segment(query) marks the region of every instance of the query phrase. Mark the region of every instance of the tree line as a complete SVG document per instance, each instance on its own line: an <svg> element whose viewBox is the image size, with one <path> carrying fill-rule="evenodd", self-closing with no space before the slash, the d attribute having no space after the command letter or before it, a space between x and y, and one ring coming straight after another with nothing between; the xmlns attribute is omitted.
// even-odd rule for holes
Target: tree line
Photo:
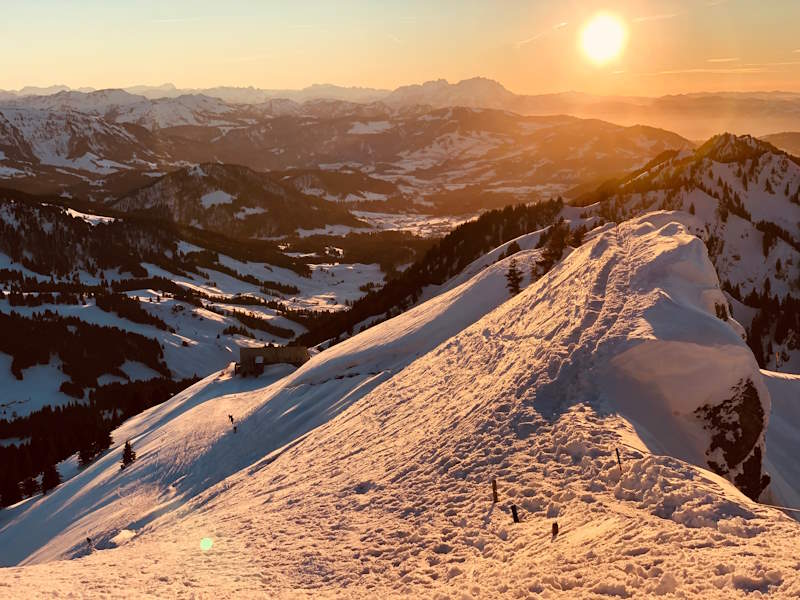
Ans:
<svg viewBox="0 0 800 600"><path fill-rule="evenodd" d="M128 360L141 363L168 378L170 373L163 359L163 350L156 340L114 327L89 324L74 317L63 317L49 310L29 316L23 316L13 311L9 314L0 313L0 329L4 335L0 337L0 351L12 357L11 371L17 379L23 380L23 370L38 364L47 365L55 354L61 361L61 371L71 379L61 385L61 391L76 398L84 398L84 388L97 386L97 380L103 373L128 379L121 367Z"/></svg>
<svg viewBox="0 0 800 600"><path fill-rule="evenodd" d="M349 310L323 316L313 329L298 338L297 343L307 346L312 346L329 339L336 339L346 333L351 334L356 325L372 317L380 318L400 313L417 302L424 286L441 284L464 269L467 265L490 250L512 239L552 224L563 206L561 198L532 205L521 204L487 212L475 220L462 224L432 246L422 258L378 290L372 291L353 303Z"/></svg>
<svg viewBox="0 0 800 600"><path fill-rule="evenodd" d="M61 481L55 464L78 452L79 466L85 467L112 444L110 432L128 418L165 401L197 381L196 378L178 381L158 377L152 380L109 384L93 390L85 403L75 401L55 407L47 406L26 416L13 419L0 419L0 438L20 438L21 442L0 447L0 505L5 506L18 502L24 496L31 496L42 491L46 492Z"/></svg>

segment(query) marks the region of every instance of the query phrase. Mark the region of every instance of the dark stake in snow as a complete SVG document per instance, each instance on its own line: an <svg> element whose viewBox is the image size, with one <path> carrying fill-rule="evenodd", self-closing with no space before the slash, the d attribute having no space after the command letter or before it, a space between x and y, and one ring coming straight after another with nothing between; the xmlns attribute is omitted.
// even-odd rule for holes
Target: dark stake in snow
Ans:
<svg viewBox="0 0 800 600"><path fill-rule="evenodd" d="M553 522L552 527L552 537L554 538L558 535L559 531L559 527L557 522Z"/></svg>
<svg viewBox="0 0 800 600"><path fill-rule="evenodd" d="M520 521L516 505L512 504L511 507L512 515L514 524L515 523L519 523Z"/></svg>
<svg viewBox="0 0 800 600"><path fill-rule="evenodd" d="M496 479L492 479L492 487L493 499L493 503L497 503L498 501L498 497L497 484Z"/></svg>

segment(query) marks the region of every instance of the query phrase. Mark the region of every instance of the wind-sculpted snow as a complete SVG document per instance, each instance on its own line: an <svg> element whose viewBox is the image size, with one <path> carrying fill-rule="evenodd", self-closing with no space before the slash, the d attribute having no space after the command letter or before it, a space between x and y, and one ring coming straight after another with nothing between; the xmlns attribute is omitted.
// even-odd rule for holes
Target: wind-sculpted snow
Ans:
<svg viewBox="0 0 800 600"><path fill-rule="evenodd" d="M777 362L795 371L800 367L797 339L799 334L797 281L800 276L800 240L797 233L800 220L800 166L797 159L749 136L740 137L725 134L713 137L694 152L667 153L640 172L635 173L613 189L600 189L605 199L587 209L585 215L600 215L617 222L659 209L680 210L674 217L705 242L712 262L732 305L734 317L747 329L749 342L762 366L772 368ZM590 195L585 201L599 199L599 195Z"/></svg>
<svg viewBox="0 0 800 600"><path fill-rule="evenodd" d="M132 467L184 474L198 492L146 525L98 518L81 525L102 529L122 547L96 550L84 558L0 571L0 595L70 593L113 596L318 597L563 597L572 598L676 596L741 599L756 591L786 598L800 594L795 547L798 525L783 514L750 501L723 478L705 469L711 436L694 412L699 406L724 403L738 379L752 377L764 411L769 414L769 395L734 322L717 319L714 303L723 297L702 243L663 213L602 229L521 294L502 303L504 262L484 270L470 281L318 355L298 371L260 391L197 402L185 420L166 423L152 433L168 440L169 457L157 466L144 451ZM237 433L207 435L232 409L242 416ZM119 446L95 467L109 478L118 477ZM0 531L0 548L26 535L20 520ZM74 554L46 546L29 562ZM497 479L500 503L491 504L491 479ZM517 505L521 523L512 524L510 504ZM76 526L61 539L90 534ZM238 462L243 466L220 480L220 473ZM559 534L551 535L551 522L558 521ZM66 502L57 514L72 510Z"/></svg>

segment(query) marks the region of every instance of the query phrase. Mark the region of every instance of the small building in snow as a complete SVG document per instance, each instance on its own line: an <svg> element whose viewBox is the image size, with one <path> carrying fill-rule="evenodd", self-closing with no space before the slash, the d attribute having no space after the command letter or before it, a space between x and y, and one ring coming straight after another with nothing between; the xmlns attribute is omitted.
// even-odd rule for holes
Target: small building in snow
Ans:
<svg viewBox="0 0 800 600"><path fill-rule="evenodd" d="M302 346L274 346L270 345L261 347L240 347L240 360L236 367L236 373L246 376L257 376L262 374L266 365L275 364L291 364L299 367L310 359L310 354L307 348Z"/></svg>

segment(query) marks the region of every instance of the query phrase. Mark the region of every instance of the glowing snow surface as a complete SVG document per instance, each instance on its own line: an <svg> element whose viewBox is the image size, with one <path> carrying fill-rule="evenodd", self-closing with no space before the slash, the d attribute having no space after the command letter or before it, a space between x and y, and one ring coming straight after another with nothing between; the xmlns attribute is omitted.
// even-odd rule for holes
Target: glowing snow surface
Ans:
<svg viewBox="0 0 800 600"><path fill-rule="evenodd" d="M201 203L204 208L210 208L214 206L226 204L230 204L234 201L234 197L226 192L221 190L218 190L204 194L200 199Z"/></svg>
<svg viewBox="0 0 800 600"><path fill-rule="evenodd" d="M738 326L715 317L714 304L722 295L702 243L663 212L599 231L546 276L512 299L503 288L508 258L402 315L324 351L289 376L249 392L237 389L258 381L235 379L225 371L124 424L114 435L115 445L103 457L46 497L26 501L0 514L0 559L6 564L24 561L28 566L0 570L0 594L186 597L437 597L655 597L745 598L755 591L788 598L800 594L796 554L799 525L778 511L751 502L726 481L703 468L709 434L690 416L697 403L723 401L735 377L752 377L766 411L770 398L754 360L746 355ZM139 457L129 469L119 470L121 446L130 437ZM527 267L539 251L527 249L516 257ZM497 480L501 502L492 505L490 480ZM512 524L510 504L517 505L522 523ZM232 432L226 415L235 413L239 432ZM688 391L684 376L703 388ZM557 537L550 534L554 520L561 526ZM619 468L614 449L623 453Z"/></svg>
<svg viewBox="0 0 800 600"><path fill-rule="evenodd" d="M361 135L369 135L382 133L392 128L392 124L388 121L373 121L369 122L355 122L348 131L348 134Z"/></svg>

